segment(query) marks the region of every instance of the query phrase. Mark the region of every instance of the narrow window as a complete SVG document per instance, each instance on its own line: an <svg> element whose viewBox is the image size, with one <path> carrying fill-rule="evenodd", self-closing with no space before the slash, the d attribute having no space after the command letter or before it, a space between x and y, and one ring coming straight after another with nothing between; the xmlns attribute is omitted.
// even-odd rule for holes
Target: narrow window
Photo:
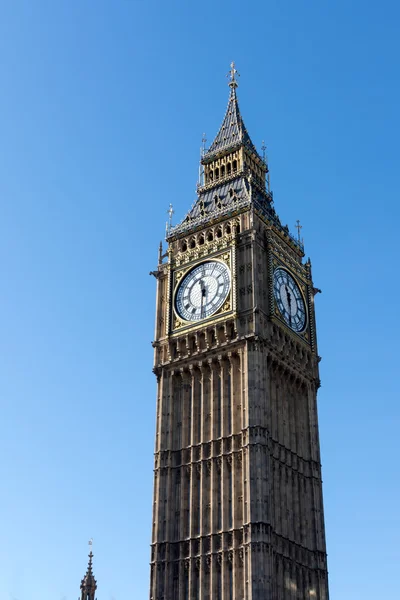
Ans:
<svg viewBox="0 0 400 600"><path fill-rule="evenodd" d="M192 419L193 397L193 388L191 384L189 384L188 387L188 411L187 415L188 427L188 436L187 445L190 446L192 442Z"/></svg>
<svg viewBox="0 0 400 600"><path fill-rule="evenodd" d="M219 170L218 166L215 170L215 178L218 179L219 177Z"/></svg>
<svg viewBox="0 0 400 600"><path fill-rule="evenodd" d="M232 414L231 389L231 374L228 370L227 377L227 391L226 389L227 397L227 424L226 428L227 432L227 435L231 435L231 431L232 427L231 428Z"/></svg>
<svg viewBox="0 0 400 600"><path fill-rule="evenodd" d="M201 510L201 479L202 478L198 477L196 483L196 532L195 530L196 535L199 535L200 533Z"/></svg>
<svg viewBox="0 0 400 600"><path fill-rule="evenodd" d="M173 583L173 600L179 600L179 581L178 577L174 576Z"/></svg>
<svg viewBox="0 0 400 600"><path fill-rule="evenodd" d="M201 436L202 414L202 383L199 379L198 384L198 405L197 426L197 442L200 443L201 441Z"/></svg>
<svg viewBox="0 0 400 600"><path fill-rule="evenodd" d="M186 516L186 520L185 529L186 537L190 537L190 515L191 493L191 488L190 490L191 482L190 475L186 478L187 492L187 497Z"/></svg>
<svg viewBox="0 0 400 600"><path fill-rule="evenodd" d="M232 488L233 484L232 477L232 470L230 466L228 469L228 527L231 528L233 527L233 523L232 496Z"/></svg>
<svg viewBox="0 0 400 600"><path fill-rule="evenodd" d="M182 386L177 383L176 392L176 437L175 444L176 444L175 448L180 450L182 439L181 435L182 433Z"/></svg>
<svg viewBox="0 0 400 600"><path fill-rule="evenodd" d="M217 529L220 530L222 529L222 499L221 472L217 470Z"/></svg>
<svg viewBox="0 0 400 600"><path fill-rule="evenodd" d="M180 469L177 469L175 475L175 513L174 534L174 538L179 541L180 535L180 513L181 491L181 478Z"/></svg>
<svg viewBox="0 0 400 600"><path fill-rule="evenodd" d="M232 565L233 564L229 563L228 572L228 596L229 600L233 600L233 572Z"/></svg>
<svg viewBox="0 0 400 600"><path fill-rule="evenodd" d="M184 600L189 600L189 575L187 571L185 571L184 576Z"/></svg>
<svg viewBox="0 0 400 600"><path fill-rule="evenodd" d="M221 568L217 568L217 600L222 600L222 575Z"/></svg>
<svg viewBox="0 0 400 600"><path fill-rule="evenodd" d="M237 170L237 162L235 159L233 162L233 171L236 172Z"/></svg>
<svg viewBox="0 0 400 600"><path fill-rule="evenodd" d="M218 375L217 386L217 437L221 437L221 406L222 402L221 391L221 375Z"/></svg>
<svg viewBox="0 0 400 600"><path fill-rule="evenodd" d="M231 173L231 164L232 163L228 162L227 167L227 174L230 175Z"/></svg>
<svg viewBox="0 0 400 600"><path fill-rule="evenodd" d="M195 568L194 575L194 598L195 600L199 600L200 587L199 586L199 571L196 569Z"/></svg>
<svg viewBox="0 0 400 600"><path fill-rule="evenodd" d="M221 177L224 177L225 175L225 167L223 164L221 167Z"/></svg>

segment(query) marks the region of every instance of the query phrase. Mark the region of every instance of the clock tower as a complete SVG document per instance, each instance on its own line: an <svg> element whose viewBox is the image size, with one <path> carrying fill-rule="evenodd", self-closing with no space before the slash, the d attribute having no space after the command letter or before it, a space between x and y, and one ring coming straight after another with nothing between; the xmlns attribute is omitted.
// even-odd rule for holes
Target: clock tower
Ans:
<svg viewBox="0 0 400 600"><path fill-rule="evenodd" d="M160 251L157 271L157 294L154 351L154 369L158 384L157 398L150 600L328 600L328 587L317 410L319 380L313 285L310 260L304 262L303 246L280 221L273 204L267 162L255 148L244 125L237 99L237 73L232 63L228 106L219 132L201 160L202 172L197 201L179 225L167 227L167 252Z"/></svg>

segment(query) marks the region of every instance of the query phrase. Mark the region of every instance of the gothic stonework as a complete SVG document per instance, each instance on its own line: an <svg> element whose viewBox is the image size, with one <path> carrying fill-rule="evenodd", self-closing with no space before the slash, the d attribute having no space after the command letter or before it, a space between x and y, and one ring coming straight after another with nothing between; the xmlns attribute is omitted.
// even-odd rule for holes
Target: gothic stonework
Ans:
<svg viewBox="0 0 400 600"><path fill-rule="evenodd" d="M303 245L281 223L273 207L266 159L259 156L244 126L237 100L235 70L232 66L228 107L220 130L209 150L202 157L203 178L199 186L197 202L181 223L167 230L167 254L161 252L156 272L157 294L154 370L158 381L156 425L154 493L150 599L155 600L280 600L295 599L328 600L328 587L317 410L319 380L314 309L314 289L310 261L304 262Z"/></svg>

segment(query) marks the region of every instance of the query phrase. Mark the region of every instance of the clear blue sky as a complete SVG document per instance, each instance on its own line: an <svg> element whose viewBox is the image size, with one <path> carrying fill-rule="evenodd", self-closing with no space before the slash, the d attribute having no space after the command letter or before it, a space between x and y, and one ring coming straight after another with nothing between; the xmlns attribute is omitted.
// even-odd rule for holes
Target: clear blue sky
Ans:
<svg viewBox="0 0 400 600"><path fill-rule="evenodd" d="M241 75L238 94L244 121L256 146L267 141L276 210L293 231L296 219L301 218L307 254L312 258L315 283L324 292L316 298L322 383L319 404L331 600L372 600L398 597L399 528L399 259L400 9L397 1L235 1L200 2L3 0L0 4L0 253L1 271L0 316L0 600L76 600L87 560L87 539L94 537L94 568L98 581L98 600L144 599L148 597L155 395L151 344L154 325L155 280L147 274L155 267L169 203L175 204L175 219L181 219L194 201L200 141L204 130L211 141L223 118L229 91L225 75L233 58Z"/></svg>

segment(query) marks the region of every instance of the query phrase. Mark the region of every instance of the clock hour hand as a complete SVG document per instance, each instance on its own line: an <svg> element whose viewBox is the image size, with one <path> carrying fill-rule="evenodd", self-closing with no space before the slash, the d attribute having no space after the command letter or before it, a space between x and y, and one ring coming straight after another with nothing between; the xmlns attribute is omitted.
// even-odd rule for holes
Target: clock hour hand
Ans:
<svg viewBox="0 0 400 600"><path fill-rule="evenodd" d="M203 316L203 298L207 297L206 296L206 291L207 291L205 286L203 280L200 280L199 283L200 283L201 291L201 319Z"/></svg>
<svg viewBox="0 0 400 600"><path fill-rule="evenodd" d="M287 297L287 301L289 309L288 311L289 317L289 325L291 325L291 297L290 292L286 284L285 287Z"/></svg>

